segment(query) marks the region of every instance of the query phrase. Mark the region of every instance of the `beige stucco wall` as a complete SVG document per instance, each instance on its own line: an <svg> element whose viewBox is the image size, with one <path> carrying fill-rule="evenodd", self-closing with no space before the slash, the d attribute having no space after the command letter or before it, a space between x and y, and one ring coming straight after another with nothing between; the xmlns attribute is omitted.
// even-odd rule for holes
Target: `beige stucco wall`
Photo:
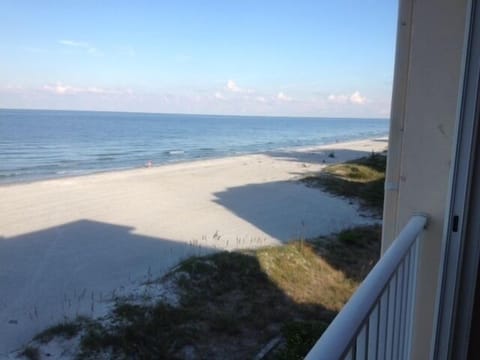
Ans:
<svg viewBox="0 0 480 360"><path fill-rule="evenodd" d="M387 187L384 212L383 251L388 247L413 213L424 212L430 214L430 223L423 240L418 277L418 305L416 315L412 359L428 359L430 350L437 280L445 212L448 203L449 179L454 132L457 118L459 95L461 88L468 0L401 0L400 4L394 84L392 103L389 156L387 170Z"/></svg>

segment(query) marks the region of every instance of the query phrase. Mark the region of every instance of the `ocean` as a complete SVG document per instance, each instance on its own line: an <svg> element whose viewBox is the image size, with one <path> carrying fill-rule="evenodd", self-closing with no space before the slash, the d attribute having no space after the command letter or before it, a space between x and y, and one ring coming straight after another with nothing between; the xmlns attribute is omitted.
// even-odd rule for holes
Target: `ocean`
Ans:
<svg viewBox="0 0 480 360"><path fill-rule="evenodd" d="M23 110L0 109L0 184L5 184L87 174L108 171L139 168L150 162L155 166L163 164L262 152L288 148L295 148L383 136L388 135L389 119L310 118L242 116L132 113L79 111Z"/></svg>

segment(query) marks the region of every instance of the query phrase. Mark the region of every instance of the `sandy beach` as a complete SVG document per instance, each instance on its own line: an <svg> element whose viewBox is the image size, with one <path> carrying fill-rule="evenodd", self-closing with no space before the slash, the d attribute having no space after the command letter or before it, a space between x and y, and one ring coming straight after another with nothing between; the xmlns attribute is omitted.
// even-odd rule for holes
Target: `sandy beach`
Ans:
<svg viewBox="0 0 480 360"><path fill-rule="evenodd" d="M0 357L24 344L36 333L49 325L78 314L95 315L102 312L102 304L113 296L117 289L160 276L184 258L217 250L278 244L296 238L326 235L347 227L376 221L360 213L357 204L306 186L296 180L308 173L318 171L326 164L343 161L386 150L386 139L372 139L297 150L289 150L161 166L149 168L4 186L0 186L0 335ZM327 156L333 150L335 158Z"/></svg>

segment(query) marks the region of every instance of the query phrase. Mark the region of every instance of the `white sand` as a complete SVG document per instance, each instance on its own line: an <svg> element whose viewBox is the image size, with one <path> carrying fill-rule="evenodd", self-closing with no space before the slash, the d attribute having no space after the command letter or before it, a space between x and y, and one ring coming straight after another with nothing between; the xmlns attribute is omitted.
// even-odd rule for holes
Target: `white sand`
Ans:
<svg viewBox="0 0 480 360"><path fill-rule="evenodd" d="M372 222L371 218L360 215L356 205L305 186L295 180L303 174L321 169L323 159L328 163L342 161L385 149L387 144L384 139L360 141L294 151L285 151L194 162L143 169L45 181L0 187L0 357L28 341L35 333L56 322L80 313L97 315L102 312L102 300L113 297L115 289L160 275L186 256L206 253L215 249L229 249L279 243L293 238L325 235L356 224ZM335 159L327 157L330 149L335 151Z"/></svg>

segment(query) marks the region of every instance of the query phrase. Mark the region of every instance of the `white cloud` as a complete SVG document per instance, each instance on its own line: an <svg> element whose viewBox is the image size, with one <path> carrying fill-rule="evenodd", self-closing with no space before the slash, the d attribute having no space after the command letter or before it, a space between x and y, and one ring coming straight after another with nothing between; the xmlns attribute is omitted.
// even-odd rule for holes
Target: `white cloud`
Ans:
<svg viewBox="0 0 480 360"><path fill-rule="evenodd" d="M355 92L349 95L345 94L330 94L327 98L328 101L332 103L343 104L351 103L352 104L362 105L366 103L367 102L367 98L366 97L361 95L359 91L355 91Z"/></svg>
<svg viewBox="0 0 480 360"><path fill-rule="evenodd" d="M185 89L180 92L166 93L161 90L149 90L137 88L134 92L126 87L97 83L70 82L66 81L48 82L33 87L17 82L0 85L0 104L4 107L22 107L26 108L45 107L51 108L132 111L161 112L179 112L213 114L278 115L292 116L365 117L388 117L390 101L389 97L366 97L359 90L342 93L318 93L298 92L293 89L289 91L282 87L272 91L258 89L254 94L232 92L226 88L226 82L215 88Z"/></svg>
<svg viewBox="0 0 480 360"><path fill-rule="evenodd" d="M81 41L65 40L58 40L59 44L72 47L89 48L89 44L86 42Z"/></svg>
<svg viewBox="0 0 480 360"><path fill-rule="evenodd" d="M48 84L43 86L42 90L59 95L80 94L85 94L108 95L117 95L126 94L130 95L133 93L131 89L125 89L121 90L117 89L112 89L97 87L76 87L68 85L63 84L60 82L55 83L57 84L52 85Z"/></svg>
<svg viewBox="0 0 480 360"><path fill-rule="evenodd" d="M224 100L226 99L224 95L220 92L215 92L214 96L215 98L220 100Z"/></svg>
<svg viewBox="0 0 480 360"><path fill-rule="evenodd" d="M75 88L70 86L61 84L62 83L58 83L54 85L44 85L42 88L43 90L57 94L61 95L68 94L73 94L78 92L78 89Z"/></svg>
<svg viewBox="0 0 480 360"><path fill-rule="evenodd" d="M96 87L89 87L81 89L80 90L79 88L80 92L96 94L115 94L126 93L123 91L121 91L113 89L108 89Z"/></svg>
<svg viewBox="0 0 480 360"><path fill-rule="evenodd" d="M367 99L366 98L366 97L361 95L359 91L356 91L350 96L349 101L355 104L360 104L360 105L365 103Z"/></svg>
<svg viewBox="0 0 480 360"><path fill-rule="evenodd" d="M287 102L292 101L292 97L289 96L282 92L280 92L277 94L277 98L278 100Z"/></svg>
<svg viewBox="0 0 480 360"><path fill-rule="evenodd" d="M249 93L254 93L255 91L251 89L247 89L239 87L236 83L236 82L232 80L228 80L226 85L226 89L231 92L238 93L246 93L251 94Z"/></svg>
<svg viewBox="0 0 480 360"><path fill-rule="evenodd" d="M328 101L332 103L344 104L348 101L348 97L349 96L340 94L341 95L330 94L327 99L328 99Z"/></svg>
<svg viewBox="0 0 480 360"><path fill-rule="evenodd" d="M18 91L24 90L24 87L22 85L14 84L9 83L4 86L3 85L3 89L7 90Z"/></svg>
<svg viewBox="0 0 480 360"><path fill-rule="evenodd" d="M232 92L241 92L241 88L237 86L237 84L232 80L228 80L227 85L226 84L227 89L231 91Z"/></svg>
<svg viewBox="0 0 480 360"><path fill-rule="evenodd" d="M59 40L58 43L64 46L76 48L84 49L88 54L96 56L103 56L103 53L93 46L92 46L87 42L82 41L66 40Z"/></svg>

